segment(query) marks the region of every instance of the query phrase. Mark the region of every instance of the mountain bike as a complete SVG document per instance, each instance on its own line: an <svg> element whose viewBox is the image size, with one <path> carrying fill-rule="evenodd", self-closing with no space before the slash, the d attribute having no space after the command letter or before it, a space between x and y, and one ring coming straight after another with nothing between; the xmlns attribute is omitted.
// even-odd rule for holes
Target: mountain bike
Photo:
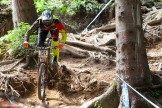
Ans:
<svg viewBox="0 0 162 108"><path fill-rule="evenodd" d="M38 80L37 85L38 97L40 100L44 100L46 96L45 89L46 91L46 86L49 82L50 78L52 77L51 72L49 69L49 62L48 64L49 60L48 62L49 58L49 49L51 48L45 47L43 48L42 46L39 50L38 57Z"/></svg>
<svg viewBox="0 0 162 108"><path fill-rule="evenodd" d="M46 96L46 87L47 85L49 89L50 88L53 86L54 86L54 73L58 72L57 71L57 65L53 65L52 62L53 62L52 59L53 61L52 52L51 54L52 49L56 49L58 47L54 47L50 46L48 47L37 47L33 48L32 46L32 49L38 50L38 76L37 84L38 98L43 101L45 100ZM51 69L51 65L52 67L54 69Z"/></svg>

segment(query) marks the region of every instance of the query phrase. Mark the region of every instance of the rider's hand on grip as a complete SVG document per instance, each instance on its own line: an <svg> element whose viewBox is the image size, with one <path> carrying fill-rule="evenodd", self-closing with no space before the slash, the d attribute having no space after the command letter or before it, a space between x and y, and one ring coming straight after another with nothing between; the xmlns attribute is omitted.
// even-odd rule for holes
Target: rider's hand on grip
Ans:
<svg viewBox="0 0 162 108"><path fill-rule="evenodd" d="M58 46L58 48L63 48L63 43L59 43Z"/></svg>
<svg viewBox="0 0 162 108"><path fill-rule="evenodd" d="M28 48L29 46L28 42L26 41L24 41L23 46Z"/></svg>

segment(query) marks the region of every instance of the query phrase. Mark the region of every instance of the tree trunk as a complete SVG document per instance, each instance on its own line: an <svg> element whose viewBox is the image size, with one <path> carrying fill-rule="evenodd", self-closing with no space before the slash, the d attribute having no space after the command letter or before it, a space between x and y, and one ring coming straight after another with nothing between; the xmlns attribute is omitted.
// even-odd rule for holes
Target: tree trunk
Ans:
<svg viewBox="0 0 162 108"><path fill-rule="evenodd" d="M13 13L12 11L13 18L14 28L17 28L17 24L20 22L23 22L31 24L37 19L37 15L36 10L34 6L34 1L32 0L12 0L12 7Z"/></svg>
<svg viewBox="0 0 162 108"><path fill-rule="evenodd" d="M116 40L116 44L117 48L116 55L117 53L116 66L116 71L118 75L133 87L138 87L149 86L151 83L151 75L149 70L147 58L145 45L144 42L144 36L142 28L142 22L140 6L140 0L116 0L116 33L117 31ZM133 91L129 89L130 103L132 108L144 108L144 104L142 104L142 98L138 98L140 97ZM118 92L121 93L121 85L122 84L118 83Z"/></svg>

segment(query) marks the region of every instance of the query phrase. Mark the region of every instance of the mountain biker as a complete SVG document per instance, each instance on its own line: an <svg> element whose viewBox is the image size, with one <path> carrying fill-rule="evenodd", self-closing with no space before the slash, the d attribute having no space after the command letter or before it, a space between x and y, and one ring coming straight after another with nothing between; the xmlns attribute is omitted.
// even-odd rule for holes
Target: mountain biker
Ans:
<svg viewBox="0 0 162 108"><path fill-rule="evenodd" d="M45 39L46 39L49 31L51 34L51 35L53 41L52 42L52 46L57 46L57 48L52 50L53 54L53 62L57 63L59 59L59 48L62 48L64 44L66 41L67 35L64 27L62 23L54 16L52 11L48 10L44 10L46 11L43 11L42 15L34 22L26 33L25 36L23 45L24 47L28 47L29 36L36 30L38 29L38 46L44 46ZM59 33L63 34L62 35L62 37L59 43Z"/></svg>

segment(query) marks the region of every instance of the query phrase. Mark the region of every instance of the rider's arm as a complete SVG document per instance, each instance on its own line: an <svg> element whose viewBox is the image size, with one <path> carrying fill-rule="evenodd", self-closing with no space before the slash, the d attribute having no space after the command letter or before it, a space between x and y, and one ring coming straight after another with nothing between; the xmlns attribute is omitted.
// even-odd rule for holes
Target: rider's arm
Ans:
<svg viewBox="0 0 162 108"><path fill-rule="evenodd" d="M38 29L39 25L39 20L36 20L31 26L28 31L27 31L25 35L25 39L23 40L28 41L29 40L29 36L37 29Z"/></svg>
<svg viewBox="0 0 162 108"><path fill-rule="evenodd" d="M60 31L58 32L61 33L62 37L60 41L63 43L65 43L67 38L67 34L63 25L61 22L59 22L56 24L56 28Z"/></svg>

